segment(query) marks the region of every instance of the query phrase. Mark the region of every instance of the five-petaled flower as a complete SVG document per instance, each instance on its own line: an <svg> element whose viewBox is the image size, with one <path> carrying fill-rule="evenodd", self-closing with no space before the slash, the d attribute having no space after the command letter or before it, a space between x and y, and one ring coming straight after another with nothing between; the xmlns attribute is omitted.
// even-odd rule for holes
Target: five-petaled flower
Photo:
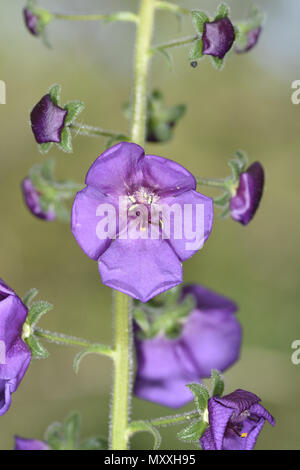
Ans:
<svg viewBox="0 0 300 470"><path fill-rule="evenodd" d="M31 358L31 353L29 348L22 338L22 331L28 312L27 308L16 294L0 279L0 335L1 349L4 348L4 361L0 361L0 415L6 413L10 406L11 402L11 394L16 391L29 365Z"/></svg>
<svg viewBox="0 0 300 470"><path fill-rule="evenodd" d="M275 420L263 406L259 402L261 401L259 397L252 393L244 390L239 389L228 395L221 397L216 396L209 399L208 404L209 427L201 437L200 442L204 450L252 450L261 431L264 425L266 420L273 426L275 425Z"/></svg>
<svg viewBox="0 0 300 470"><path fill-rule="evenodd" d="M234 42L235 38L235 32L234 27L232 23L228 17L224 17L226 18L218 19L212 22L207 22L204 24L203 37L202 35L203 47L202 51L204 55L209 55L215 57L219 59L223 59L224 57L231 48Z"/></svg>
<svg viewBox="0 0 300 470"><path fill-rule="evenodd" d="M254 48L258 41L262 31L262 27L260 26L256 28L251 30L246 33L246 44L243 45L243 47L237 46L236 48L236 52L239 53L244 53L249 51L253 48Z"/></svg>
<svg viewBox="0 0 300 470"><path fill-rule="evenodd" d="M48 93L37 103L31 112L30 118L33 133L38 144L51 143L49 142L60 143L63 129L64 129L65 121L68 111L62 108L53 102L49 93Z"/></svg>
<svg viewBox="0 0 300 470"><path fill-rule="evenodd" d="M150 339L140 339L138 327L135 331L135 342L137 358L137 373L135 383L135 395L141 398L167 406L176 408L182 406L192 400L193 396L186 384L190 382L199 382L202 378L209 377L213 368L223 371L238 360L241 342L241 328L235 316L238 307L234 302L199 285L184 286L182 301L186 295L193 295L195 299L195 307L185 319L180 333L177 338L171 339L162 334Z"/></svg>
<svg viewBox="0 0 300 470"><path fill-rule="evenodd" d="M213 220L213 206L212 199L196 192L196 181L193 175L180 165L170 160L154 155L145 155L143 148L133 143L123 142L105 151L92 165L86 177L86 188L79 192L74 201L72 213L72 232L83 251L91 258L99 261L99 270L104 284L145 302L162 292L182 283L182 262L196 253L207 239L211 232ZM107 212L116 218L116 228L110 228L103 234L100 229L107 220Z"/></svg>
<svg viewBox="0 0 300 470"><path fill-rule="evenodd" d="M51 450L47 443L43 441L38 441L40 440L22 438L17 436L15 436L15 449L13 450L23 450L21 451L28 450L36 450L40 451L45 450Z"/></svg>
<svg viewBox="0 0 300 470"><path fill-rule="evenodd" d="M264 184L264 170L262 166L259 162L255 162L244 172L240 176L239 185L234 196L231 198L230 207L231 217L242 224L247 225L253 218L259 206L262 197Z"/></svg>
<svg viewBox="0 0 300 470"><path fill-rule="evenodd" d="M22 183L22 188L24 200L28 208L33 215L41 219L48 221L53 221L56 217L54 208L49 208L46 212L41 206L40 199L41 195L39 191L35 188L30 178L26 177Z"/></svg>

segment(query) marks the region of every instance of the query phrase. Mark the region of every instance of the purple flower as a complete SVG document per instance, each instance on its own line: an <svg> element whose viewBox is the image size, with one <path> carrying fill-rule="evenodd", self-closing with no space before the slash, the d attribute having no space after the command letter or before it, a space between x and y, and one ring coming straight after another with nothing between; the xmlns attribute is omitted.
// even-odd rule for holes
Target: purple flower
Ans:
<svg viewBox="0 0 300 470"><path fill-rule="evenodd" d="M28 310L17 295L0 279L0 415L6 413L10 406L11 402L11 394L16 391L29 365L31 358L31 353L29 348L24 342L21 337L22 333L22 328L28 314Z"/></svg>
<svg viewBox="0 0 300 470"><path fill-rule="evenodd" d="M226 54L231 48L235 39L235 33L234 28L231 22L228 17L211 22L204 23L204 29L202 38L203 42L203 54L213 56L218 58L223 59Z"/></svg>
<svg viewBox="0 0 300 470"><path fill-rule="evenodd" d="M254 162L247 170L241 174L238 188L235 196L231 198L230 207L231 217L242 224L247 225L254 216L259 206L262 197L264 184L264 171L262 165L258 162Z"/></svg>
<svg viewBox="0 0 300 470"><path fill-rule="evenodd" d="M72 233L83 250L91 259L98 260L100 274L104 284L127 294L144 302L164 291L182 283L182 261L188 259L201 248L211 232L213 220L213 204L211 199L196 192L196 181L192 174L180 165L170 160L154 155L145 155L143 148L133 143L123 142L105 151L92 165L86 177L86 188L79 192L74 201L72 213ZM168 220L168 210L176 205L177 215L171 213ZM188 226L194 234L193 243L189 243L192 239L186 230ZM200 221L196 215L202 209ZM184 213L185 217L180 218L180 212Z"/></svg>
<svg viewBox="0 0 300 470"><path fill-rule="evenodd" d="M37 143L41 144L50 142L61 143L61 135L64 128L66 116L69 112L55 104L52 100L50 94L46 94L36 105L33 109L30 116L32 129Z"/></svg>
<svg viewBox="0 0 300 470"><path fill-rule="evenodd" d="M247 44L243 47L236 46L236 52L239 53L244 53L250 51L257 43L259 39L260 35L262 31L262 27L260 26L246 33Z"/></svg>
<svg viewBox="0 0 300 470"><path fill-rule="evenodd" d="M200 439L201 444L204 450L252 450L254 447L259 434L264 426L266 419L273 427L276 421L260 403L260 398L250 392L239 389L234 392L224 397L213 397L208 400L209 427Z"/></svg>
<svg viewBox="0 0 300 470"><path fill-rule="evenodd" d="M241 342L241 328L235 316L238 307L230 300L199 285L191 285L183 288L183 298L190 293L194 296L196 303L195 308L186 319L179 336L175 339L168 339L163 333L152 339L141 339L136 328L135 337L135 342L137 358L137 373L135 383L135 394L140 398L171 407L177 408L191 401L194 397L185 384L197 381L210 376L212 368L223 371L233 364L238 359Z"/></svg>
<svg viewBox="0 0 300 470"><path fill-rule="evenodd" d="M51 450L50 448L45 442L37 440L31 439L27 439L16 436L15 437L15 449L13 450Z"/></svg>
<svg viewBox="0 0 300 470"><path fill-rule="evenodd" d="M33 13L29 8L24 8L23 12L24 14L25 25L32 35L38 36L39 33L38 28L38 24L39 20L38 16Z"/></svg>
<svg viewBox="0 0 300 470"><path fill-rule="evenodd" d="M41 195L38 190L34 187L30 178L26 177L22 183L22 188L24 200L28 208L33 215L41 219L49 221L53 221L56 217L54 209L50 209L46 212L41 208L40 201L40 197Z"/></svg>

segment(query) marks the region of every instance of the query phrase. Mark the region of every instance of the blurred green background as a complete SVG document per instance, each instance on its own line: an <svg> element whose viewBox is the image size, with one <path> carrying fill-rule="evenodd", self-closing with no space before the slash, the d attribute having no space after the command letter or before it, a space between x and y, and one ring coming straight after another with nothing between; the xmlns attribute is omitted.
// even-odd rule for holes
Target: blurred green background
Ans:
<svg viewBox="0 0 300 470"><path fill-rule="evenodd" d="M299 292L300 267L299 260L299 234L300 108L291 104L291 81L300 78L296 59L300 52L298 22L300 6L298 0L267 0L255 2L268 12L267 23L259 45L250 55L231 55L222 74L215 70L207 58L194 70L187 63L187 49L174 50L174 70L170 71L164 57L154 57L150 88L159 87L164 93L167 104L187 103L187 114L178 127L173 141L165 145L148 145L146 150L177 160L196 175L222 177L228 174L227 162L238 148L246 149L252 161L259 160L265 165L267 180L264 198L255 219L245 228L230 220L216 220L212 235L202 251L184 264L184 281L201 283L236 300L240 306L239 319L245 331L241 360L225 374L227 393L238 387L248 389L259 395L278 421L275 428L266 425L257 445L259 449L299 449L300 391L300 368L291 363L291 342L300 337ZM111 291L101 284L96 263L85 256L76 243L67 225L39 221L28 212L23 203L19 184L31 166L45 158L38 152L29 125L29 111L52 84L58 82L63 86L62 100L79 99L85 102L86 108L80 119L88 124L125 131L128 125L120 109L130 94L133 58L134 26L123 24L81 23L57 21L49 26L48 33L53 49L47 49L24 29L22 16L23 0L2 0L0 10L0 78L7 84L7 105L0 105L1 129L0 211L1 215L0 244L1 277L22 296L31 286L39 289L41 298L54 303L55 309L41 320L41 327L102 342L111 342ZM0 449L13 448L13 434L40 439L49 423L63 419L73 408L82 412L82 435L107 434L112 372L109 360L90 356L82 362L78 376L71 370L75 350L50 344L51 357L47 360L33 361L13 399L9 412L0 418ZM104 148L104 140L77 137L73 140L75 151L71 156L54 150L51 154L57 158L57 175L83 182L87 170ZM71 0L45 1L40 3L53 11L68 13L105 12L120 9L137 9L138 1ZM167 13L158 13L154 39L156 43L193 33L190 19L185 19L180 33L177 18ZM171 414L172 410L133 399L132 416L139 419ZM176 439L176 428L163 429L163 449L189 448ZM234 19L243 19L250 4L248 0L229 1ZM213 13L217 2L212 0L182 1L183 6L203 8ZM143 449L151 447L151 437L141 435L134 438L131 447Z"/></svg>

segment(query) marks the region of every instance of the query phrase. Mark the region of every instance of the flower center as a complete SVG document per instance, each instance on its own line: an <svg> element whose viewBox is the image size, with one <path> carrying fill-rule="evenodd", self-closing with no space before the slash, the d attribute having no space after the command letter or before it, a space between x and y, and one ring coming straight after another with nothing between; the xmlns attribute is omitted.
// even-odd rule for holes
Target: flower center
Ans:
<svg viewBox="0 0 300 470"><path fill-rule="evenodd" d="M140 223L140 230L145 231L149 223L151 223L151 213L155 208L158 204L160 197L152 190L144 187L140 187L130 195L128 196L129 204L128 215L131 217L138 218Z"/></svg>

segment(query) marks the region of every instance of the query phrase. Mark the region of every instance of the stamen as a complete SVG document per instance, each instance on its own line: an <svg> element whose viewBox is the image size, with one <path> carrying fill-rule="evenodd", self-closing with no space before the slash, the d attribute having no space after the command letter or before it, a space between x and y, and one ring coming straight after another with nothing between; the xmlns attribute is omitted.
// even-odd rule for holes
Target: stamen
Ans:
<svg viewBox="0 0 300 470"><path fill-rule="evenodd" d="M246 438L248 434L249 433L245 432L241 434L240 437L242 438Z"/></svg>
<svg viewBox="0 0 300 470"><path fill-rule="evenodd" d="M132 203L136 203L136 200L134 196L132 195L131 195L128 197L129 199Z"/></svg>

